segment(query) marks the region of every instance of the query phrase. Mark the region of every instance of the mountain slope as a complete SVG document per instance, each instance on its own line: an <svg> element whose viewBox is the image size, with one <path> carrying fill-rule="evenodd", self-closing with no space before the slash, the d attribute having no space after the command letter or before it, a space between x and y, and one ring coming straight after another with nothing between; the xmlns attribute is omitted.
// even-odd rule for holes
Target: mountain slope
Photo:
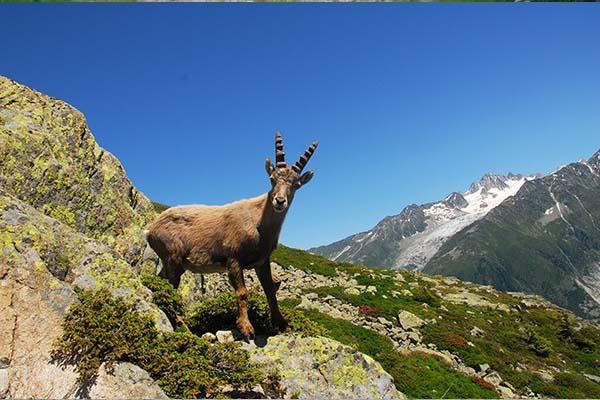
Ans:
<svg viewBox="0 0 600 400"><path fill-rule="evenodd" d="M477 182L473 183L465 193L453 192L442 201L420 205L409 205L398 215L386 217L371 230L353 235L347 238L329 245L309 249L309 251L337 261L344 261L373 266L385 266L403 269L422 269L447 239L465 227L484 216L506 198L515 194L524 182L535 178L510 173L506 176L500 175L486 174Z"/></svg>
<svg viewBox="0 0 600 400"><path fill-rule="evenodd" d="M600 151L588 160L570 164L547 176L525 183L517 193L470 226L455 235L445 243L425 267L424 272L455 276L466 280L493 285L499 289L525 291L540 294L557 304L572 310L580 315L596 318L600 318Z"/></svg>

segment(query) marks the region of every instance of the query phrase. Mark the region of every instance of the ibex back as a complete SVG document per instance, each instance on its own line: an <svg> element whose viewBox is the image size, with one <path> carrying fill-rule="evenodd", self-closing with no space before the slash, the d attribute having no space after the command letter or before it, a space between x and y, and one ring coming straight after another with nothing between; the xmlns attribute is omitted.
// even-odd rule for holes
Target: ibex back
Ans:
<svg viewBox="0 0 600 400"><path fill-rule="evenodd" d="M179 285L181 276L186 269L196 273L205 273L226 271L236 294L238 310L237 327L246 341L254 336L254 330L248 318L247 305L248 293L244 282L243 269L254 268L267 298L273 322L282 331L286 329L287 324L278 307L276 296L276 287L273 281L270 265L270 255L277 245L280 231L288 209L292 202L295 192L313 177L313 170L300 174L318 145L314 141L294 165L288 166L285 161L281 134L277 131L275 140L276 162L274 167L269 157L264 164L271 183L271 190L260 196L235 202L221 206L189 205L170 208L165 211L148 227L147 241L162 261L161 277L168 279L176 289Z"/></svg>

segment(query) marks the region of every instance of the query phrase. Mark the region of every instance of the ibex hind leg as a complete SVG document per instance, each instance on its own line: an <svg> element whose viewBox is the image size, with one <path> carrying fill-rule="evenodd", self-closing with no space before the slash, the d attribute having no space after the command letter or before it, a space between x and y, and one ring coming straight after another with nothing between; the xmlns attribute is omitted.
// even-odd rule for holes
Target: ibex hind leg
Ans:
<svg viewBox="0 0 600 400"><path fill-rule="evenodd" d="M157 275L168 280L173 286L176 290L178 288L180 283L182 274L184 273L184 269L180 265L164 259L161 259L162 268Z"/></svg>

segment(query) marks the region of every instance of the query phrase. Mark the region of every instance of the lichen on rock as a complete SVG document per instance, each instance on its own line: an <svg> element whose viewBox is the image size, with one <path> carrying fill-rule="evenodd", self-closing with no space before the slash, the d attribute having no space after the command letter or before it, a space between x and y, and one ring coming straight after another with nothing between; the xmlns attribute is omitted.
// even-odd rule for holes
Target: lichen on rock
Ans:
<svg viewBox="0 0 600 400"><path fill-rule="evenodd" d="M0 75L0 181L5 190L41 211L86 235L107 244L130 262L137 262L143 250L142 228L155 216L153 204L132 185L119 161L96 143L83 115L67 103L40 93Z"/></svg>
<svg viewBox="0 0 600 400"><path fill-rule="evenodd" d="M262 363L269 366L278 368L281 376L281 383L285 389L287 398L295 396L301 398L360 399L369 398L392 399L404 398L404 395L396 390L391 375L384 371L381 365L368 356L363 354L352 348L330 339L322 337L299 337L287 335L279 335L268 338L267 344L263 347L254 347L250 346L251 360Z"/></svg>

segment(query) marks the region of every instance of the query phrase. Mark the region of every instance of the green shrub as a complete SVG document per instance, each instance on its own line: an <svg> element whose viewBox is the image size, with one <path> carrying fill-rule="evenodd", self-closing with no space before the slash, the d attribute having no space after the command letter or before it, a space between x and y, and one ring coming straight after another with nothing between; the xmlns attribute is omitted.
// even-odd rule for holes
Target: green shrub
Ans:
<svg viewBox="0 0 600 400"><path fill-rule="evenodd" d="M178 322L178 317L181 317L184 313L185 309L182 297L176 289L165 279L153 274L148 273L144 273L140 276L142 284L152 291L152 302L165 313L173 326L175 326Z"/></svg>
<svg viewBox="0 0 600 400"><path fill-rule="evenodd" d="M155 212L160 213L166 210L166 209L170 208L170 206L160 203L156 202L152 202L153 207L155 211Z"/></svg>
<svg viewBox="0 0 600 400"><path fill-rule="evenodd" d="M426 287L421 286L413 290L413 300L418 302L425 303L433 307L438 307L441 305L441 301L440 297L433 293L430 289Z"/></svg>
<svg viewBox="0 0 600 400"><path fill-rule="evenodd" d="M134 311L134 306L121 298L112 297L108 290L101 289L93 291L79 291L80 303L72 306L65 318L63 325L64 334L57 341L52 355L54 360L62 364L75 364L79 383L89 385L94 379L101 364L106 362L109 370L115 362L124 361L131 362L146 370L169 397L211 397L218 396L222 387L228 385L249 389L261 383L275 385L274 374L267 371L263 372L260 366L250 362L248 353L240 348L239 343L226 343L211 345L204 340L188 332L159 333L151 317Z"/></svg>
<svg viewBox="0 0 600 400"><path fill-rule="evenodd" d="M540 335L535 332L534 330L529 328L525 332L524 340L528 343L530 349L534 351L535 354L542 357L548 357L552 350L551 343L546 339Z"/></svg>

